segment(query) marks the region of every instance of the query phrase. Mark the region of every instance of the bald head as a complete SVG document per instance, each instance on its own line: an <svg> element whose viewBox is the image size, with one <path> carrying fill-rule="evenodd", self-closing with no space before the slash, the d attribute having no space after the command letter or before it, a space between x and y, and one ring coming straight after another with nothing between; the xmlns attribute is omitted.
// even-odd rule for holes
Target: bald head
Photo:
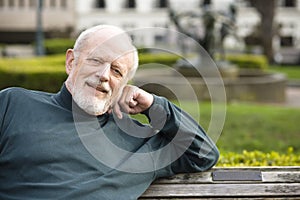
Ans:
<svg viewBox="0 0 300 200"><path fill-rule="evenodd" d="M82 32L77 39L74 46L74 50L76 50L81 51L83 46L87 44L88 43L92 42L93 39L100 39L98 40L102 43L111 39L113 40L115 38L122 37L124 40L124 42L131 43L131 39L130 38L126 33L125 31L117 27L109 25L99 25L88 29Z"/></svg>
<svg viewBox="0 0 300 200"><path fill-rule="evenodd" d="M115 56L115 60L116 59L127 54L131 54L133 59L133 65L130 70L128 75L130 80L132 78L138 66L138 60L137 49L133 46L132 41L128 34L122 29L118 27L110 25L99 25L90 28L82 32L77 39L74 46L74 53L76 58L79 54L83 53L88 55L103 51L110 51L110 54Z"/></svg>

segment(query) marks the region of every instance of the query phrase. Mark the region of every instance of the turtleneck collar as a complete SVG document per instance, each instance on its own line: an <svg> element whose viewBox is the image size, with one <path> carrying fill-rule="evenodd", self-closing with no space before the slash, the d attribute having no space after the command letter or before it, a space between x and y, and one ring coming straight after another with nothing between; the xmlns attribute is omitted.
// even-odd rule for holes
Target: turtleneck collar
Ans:
<svg viewBox="0 0 300 200"><path fill-rule="evenodd" d="M72 111L72 103L74 103L72 97L71 93L68 90L65 84L64 83L61 89L58 93L54 95L55 100L63 107L70 111Z"/></svg>

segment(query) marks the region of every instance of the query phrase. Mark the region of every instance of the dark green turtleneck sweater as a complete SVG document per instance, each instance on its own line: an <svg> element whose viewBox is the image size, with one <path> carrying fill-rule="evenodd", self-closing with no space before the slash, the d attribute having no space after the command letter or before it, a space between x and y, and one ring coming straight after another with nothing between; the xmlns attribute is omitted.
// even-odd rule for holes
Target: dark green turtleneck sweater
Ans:
<svg viewBox="0 0 300 200"><path fill-rule="evenodd" d="M59 93L53 94L16 88L6 89L0 92L0 199L18 199L22 200L31 199L101 199L126 200L137 199L149 186L156 178L169 176L182 172L195 172L210 169L216 162L219 155L217 148L206 135L201 127L189 116L163 97L154 96L154 102L150 109L143 113L148 117L150 124L144 125L126 116L121 120L115 118L113 114L106 114L96 117L88 115L73 103L71 95L64 85Z"/></svg>

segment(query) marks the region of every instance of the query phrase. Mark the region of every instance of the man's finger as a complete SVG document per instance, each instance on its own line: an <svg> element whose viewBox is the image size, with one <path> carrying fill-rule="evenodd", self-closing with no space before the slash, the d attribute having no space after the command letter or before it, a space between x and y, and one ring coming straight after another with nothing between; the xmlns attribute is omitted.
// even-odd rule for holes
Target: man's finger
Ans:
<svg viewBox="0 0 300 200"><path fill-rule="evenodd" d="M138 105L138 102L132 98L131 99L129 102L129 107L132 108Z"/></svg>

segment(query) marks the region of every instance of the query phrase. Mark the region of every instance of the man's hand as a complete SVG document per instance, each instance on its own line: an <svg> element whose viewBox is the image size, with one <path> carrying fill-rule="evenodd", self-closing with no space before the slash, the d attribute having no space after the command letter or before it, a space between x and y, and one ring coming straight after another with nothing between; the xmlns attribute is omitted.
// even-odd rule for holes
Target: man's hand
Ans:
<svg viewBox="0 0 300 200"><path fill-rule="evenodd" d="M119 100L114 107L113 110L117 117L121 119L122 117L122 111L129 114L137 114L142 112L149 108L152 104L154 99L152 94L149 93L135 86L130 85L126 85L123 90L122 94Z"/></svg>

